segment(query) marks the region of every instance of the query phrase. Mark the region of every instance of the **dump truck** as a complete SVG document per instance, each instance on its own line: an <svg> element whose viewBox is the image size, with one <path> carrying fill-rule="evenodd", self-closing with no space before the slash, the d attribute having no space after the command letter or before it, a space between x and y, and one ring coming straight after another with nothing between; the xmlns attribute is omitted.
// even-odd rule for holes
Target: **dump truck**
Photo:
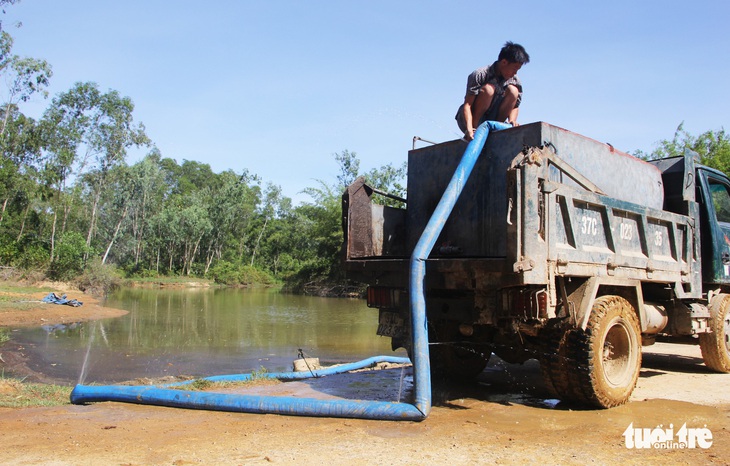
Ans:
<svg viewBox="0 0 730 466"><path fill-rule="evenodd" d="M447 217L439 221L438 238L425 259L423 283L431 377L474 377L483 371L492 353L510 364L538 359L545 384L555 397L571 403L606 408L626 403L636 385L641 366L642 348L659 341L699 344L706 367L719 372L730 373L730 180L723 172L701 165L694 154L646 162L595 140L543 122L490 132L466 180L458 182L460 193ZM469 146L465 140L456 140L418 148L408 153L407 200L377 189L358 177L342 195L343 258L348 277L367 284L367 305L379 311L377 334L391 338L392 347L413 351L410 307L415 293L409 286L414 250Z"/></svg>

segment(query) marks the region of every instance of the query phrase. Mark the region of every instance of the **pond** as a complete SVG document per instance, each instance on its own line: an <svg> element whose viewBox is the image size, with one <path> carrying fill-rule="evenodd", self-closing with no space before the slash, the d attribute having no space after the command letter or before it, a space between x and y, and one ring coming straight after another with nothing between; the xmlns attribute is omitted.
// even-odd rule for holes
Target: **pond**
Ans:
<svg viewBox="0 0 730 466"><path fill-rule="evenodd" d="M270 372L289 371L300 350L308 357L318 357L323 364L355 361L380 354L405 356L405 351L391 352L390 339L376 336L378 310L368 308L363 300L322 298L284 294L274 290L218 289L154 289L124 288L110 295L103 305L130 311L125 317L100 321L13 331L13 340L23 345L30 368L62 383L114 383L141 378L190 375L199 376L254 372L263 368Z"/></svg>

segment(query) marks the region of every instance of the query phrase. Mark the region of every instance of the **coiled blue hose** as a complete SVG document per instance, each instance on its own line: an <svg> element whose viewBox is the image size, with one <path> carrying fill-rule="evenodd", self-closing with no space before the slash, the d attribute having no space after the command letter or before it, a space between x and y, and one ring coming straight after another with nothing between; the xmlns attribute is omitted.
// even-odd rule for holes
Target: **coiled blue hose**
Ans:
<svg viewBox="0 0 730 466"><path fill-rule="evenodd" d="M100 386L76 385L71 394L71 403L76 404L104 401L115 401L195 409L324 417L336 417L387 420L404 420L421 421L427 417L431 409L431 382L424 284L426 261L481 153L490 131L496 131L509 128L507 124L488 121L478 127L440 201L425 228L412 254L410 261L410 283L409 290L412 344L412 362L414 369L414 404L373 401L327 400L304 398L226 394L175 389L193 381L183 382L161 386ZM371 366L380 362L407 363L407 358L380 356L358 362L316 371L269 374L265 376L282 380L292 380L337 374ZM230 381L244 381L251 378L251 374L239 374L208 377L203 379L211 382Z"/></svg>

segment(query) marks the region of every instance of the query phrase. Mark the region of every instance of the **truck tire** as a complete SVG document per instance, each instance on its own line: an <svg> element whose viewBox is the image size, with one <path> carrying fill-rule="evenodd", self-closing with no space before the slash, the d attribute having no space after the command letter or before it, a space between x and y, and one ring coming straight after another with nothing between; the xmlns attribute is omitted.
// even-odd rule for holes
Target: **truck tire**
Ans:
<svg viewBox="0 0 730 466"><path fill-rule="evenodd" d="M619 296L604 296L596 299L585 331L578 329L570 333L567 350L574 368L568 372L574 401L599 408L610 408L627 402L637 383L641 365L641 330L635 310L627 300Z"/></svg>
<svg viewBox="0 0 730 466"><path fill-rule="evenodd" d="M711 299L709 308L711 317L710 322L710 327L713 333L703 333L699 335L699 342L705 365L712 370L717 372L726 373L730 373L730 294L719 294Z"/></svg>
<svg viewBox="0 0 730 466"><path fill-rule="evenodd" d="M539 359L542 376L546 387L551 395L562 400L566 400L570 398L569 382L568 379L567 348L566 341L568 336L569 330L562 327L547 327L540 333L541 345L541 353Z"/></svg>

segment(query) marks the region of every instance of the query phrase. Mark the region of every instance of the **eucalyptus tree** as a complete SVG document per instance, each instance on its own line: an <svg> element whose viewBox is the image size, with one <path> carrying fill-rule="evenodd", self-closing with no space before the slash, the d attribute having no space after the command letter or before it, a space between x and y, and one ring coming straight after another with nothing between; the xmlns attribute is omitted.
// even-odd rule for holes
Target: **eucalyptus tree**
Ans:
<svg viewBox="0 0 730 466"><path fill-rule="evenodd" d="M129 147L149 144L142 124L133 124L134 105L129 97L121 97L117 91L111 90L103 94L94 82L76 83L69 91L55 98L43 118L46 135L46 149L49 156L47 166L49 181L55 185L64 214L63 229L72 204L72 199L61 201L68 180L73 172L77 177L83 174L90 196L90 208L86 238L87 252L95 231L100 198L106 186L108 173L113 167L123 164ZM80 193L76 188L75 195ZM56 213L54 210L54 226Z"/></svg>
<svg viewBox="0 0 730 466"><path fill-rule="evenodd" d="M12 54L13 38L6 31L0 31L0 76L6 81L6 86L3 90L3 105L2 122L0 122L0 135L5 133L11 114L20 102L27 102L37 93L47 98L48 93L47 88L53 73L50 65L44 60L27 57L22 57Z"/></svg>
<svg viewBox="0 0 730 466"><path fill-rule="evenodd" d="M257 184L259 179L245 170L240 176L232 171L226 171L216 175L217 181L212 187L210 201L208 205L208 213L211 224L211 229L206 247L206 256L204 274L207 274L213 261L222 259L227 245L238 236L244 236L248 228L259 201L260 191Z"/></svg>
<svg viewBox="0 0 730 466"><path fill-rule="evenodd" d="M213 226L208 215L208 211L204 197L201 192L194 195L188 195L184 206L180 213L176 227L183 238L182 244L183 248L183 258L182 273L190 276L195 259L198 254L201 240L212 230Z"/></svg>
<svg viewBox="0 0 730 466"><path fill-rule="evenodd" d="M104 250L101 260L101 264L106 264L113 247L120 249L119 242L121 232L135 199L136 180L134 179L133 168L126 165L119 165L110 170L108 176L108 188L102 194L98 209L98 223L100 232L97 241ZM128 246L116 254L117 258L124 259L131 249L129 245L133 244L131 236L125 235L123 243Z"/></svg>
<svg viewBox="0 0 730 466"><path fill-rule="evenodd" d="M99 95L97 87L91 83L77 83L71 89L56 96L44 114L41 123L44 150L46 155L43 174L46 183L54 189L55 193L52 210L53 216L53 226L50 239L51 249L51 260L53 260L58 213L62 212L61 234L65 231L67 220L75 198L79 196L80 186L75 186L70 196L67 190L67 183L74 177L80 176L84 171L90 156L90 147L85 141L89 127L94 124L92 112Z"/></svg>
<svg viewBox="0 0 730 466"><path fill-rule="evenodd" d="M0 201L1 205L0 214L0 225L2 223L9 201L14 198L29 200L28 193L34 191L29 187L36 182L34 164L38 161L40 154L40 145L36 122L31 118L27 117L18 111L17 107L10 105L11 109L8 113L8 121L6 125L6 131L0 135Z"/></svg>
<svg viewBox="0 0 730 466"><path fill-rule="evenodd" d="M3 30L0 22L0 76L6 85L0 88L0 150L1 154L0 165L0 194L2 198L2 211L0 215L0 222L4 218L8 203L14 197L25 198L27 208L30 204L30 199L22 195L30 192L21 193L18 188L31 185L23 180L35 172L31 164L37 160L38 150L36 124L33 119L25 117L19 110L19 104L28 101L35 95L47 96L47 87L52 74L51 67L46 61L27 57L21 57L12 53L13 37ZM17 0L0 0L0 7L4 14L4 6L13 4Z"/></svg>
<svg viewBox="0 0 730 466"><path fill-rule="evenodd" d="M130 207L131 231L134 242L134 266L139 267L146 241L152 232L150 219L152 212L163 204L167 190L164 180L164 176L159 164L161 159L160 152L156 147L143 159L131 167L130 172L131 178L130 197L129 201Z"/></svg>
<svg viewBox="0 0 730 466"><path fill-rule="evenodd" d="M251 255L250 266L254 266L255 258L262 238L266 230L267 225L269 221L274 219L277 213L277 207L280 205L282 196L280 187L273 184L269 183L264 193L264 197L261 209L260 216L263 220L258 233L257 238L253 246Z"/></svg>
<svg viewBox="0 0 730 466"><path fill-rule="evenodd" d="M87 238L87 247L90 247L96 226L96 215L100 198L106 186L108 173L113 167L124 164L128 149L134 146L148 145L150 141L145 133L143 124L134 125L132 113L135 106L129 97L121 97L117 91L111 90L106 93L100 95L96 106L93 110L93 123L88 129L86 142L89 146L93 155L93 168L90 172L90 176L93 195L91 213Z"/></svg>
<svg viewBox="0 0 730 466"><path fill-rule="evenodd" d="M318 179L319 187L309 187L303 191L312 198L313 202L303 203L295 209L300 221L298 225L306 237L307 244L302 252L302 268L299 273L299 279L305 282L326 279L336 279L341 278L341 269L339 263L339 255L342 242L341 223L341 191L339 185L333 187Z"/></svg>
<svg viewBox="0 0 730 466"><path fill-rule="evenodd" d="M267 234L262 238L261 251L262 261L274 276L278 278L285 278L298 271L304 258L303 254L311 246L310 239L307 235L311 222L306 218L298 214L293 207L291 198L282 196L278 200L275 217L269 224Z"/></svg>

